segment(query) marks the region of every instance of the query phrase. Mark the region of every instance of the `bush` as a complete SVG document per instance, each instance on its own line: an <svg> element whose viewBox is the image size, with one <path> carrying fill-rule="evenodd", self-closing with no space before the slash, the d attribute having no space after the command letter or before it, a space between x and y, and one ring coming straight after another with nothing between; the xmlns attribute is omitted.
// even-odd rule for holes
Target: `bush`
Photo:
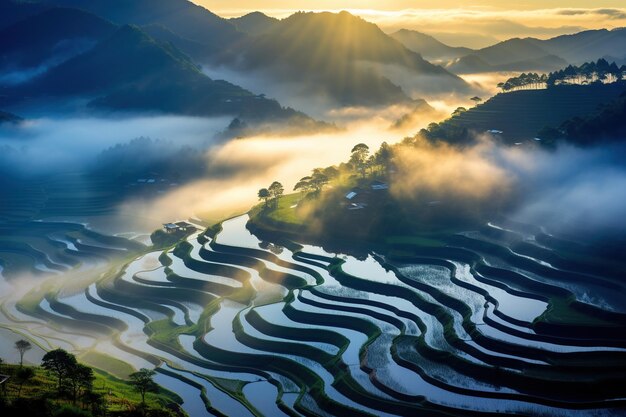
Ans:
<svg viewBox="0 0 626 417"><path fill-rule="evenodd" d="M54 417L92 417L92 414L89 412L73 406L69 405L64 405L56 410L53 414Z"/></svg>

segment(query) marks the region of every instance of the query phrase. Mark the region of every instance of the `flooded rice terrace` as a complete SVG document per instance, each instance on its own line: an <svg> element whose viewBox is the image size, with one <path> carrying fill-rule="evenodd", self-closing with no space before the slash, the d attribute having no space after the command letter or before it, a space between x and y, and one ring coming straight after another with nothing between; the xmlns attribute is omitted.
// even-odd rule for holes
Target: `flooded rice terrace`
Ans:
<svg viewBox="0 0 626 417"><path fill-rule="evenodd" d="M28 356L35 363L47 348L60 347L80 353L94 352L121 360L137 368L157 368L156 382L182 396L184 408L190 416L330 416L485 415L491 413L562 416L589 416L626 414L626 391L610 383L626 366L626 342L623 334L602 333L576 338L576 327L553 324L546 316L558 317L558 300L569 300L588 321L587 327L625 321L624 286L610 267L597 272L576 269L555 260L553 246L569 244L532 227L513 223L489 223L481 231L458 235L448 247L387 258L373 252L361 259L307 245L268 245L246 230L247 214L227 221L213 239L200 231L170 250L150 252L140 244L87 231L84 227L41 222L38 234L48 238L16 249L16 257L36 257L33 274L44 272L55 276L46 280L2 280L2 351L8 351L14 340L25 335L39 346ZM67 271L101 271L99 280L86 280ZM62 274L67 277L60 284L53 278ZM120 266L110 271L113 257Z"/></svg>

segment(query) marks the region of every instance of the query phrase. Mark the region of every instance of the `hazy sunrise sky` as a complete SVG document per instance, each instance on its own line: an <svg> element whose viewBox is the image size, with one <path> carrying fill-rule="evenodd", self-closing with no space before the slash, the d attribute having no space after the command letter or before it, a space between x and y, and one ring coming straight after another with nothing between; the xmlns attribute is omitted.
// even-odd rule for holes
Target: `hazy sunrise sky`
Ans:
<svg viewBox="0 0 626 417"><path fill-rule="evenodd" d="M282 18L298 10L311 11L327 10L332 11L347 10L377 24L384 30L389 32L402 28L418 30L435 36L452 45L480 47L508 38L531 36L544 38L590 29L626 27L626 2L622 0L509 0L478 0L474 1L442 0L434 1L416 0L348 0L344 1L318 0L303 1L275 0L192 0L219 15L226 17L236 17L252 11L261 11L269 15Z"/></svg>

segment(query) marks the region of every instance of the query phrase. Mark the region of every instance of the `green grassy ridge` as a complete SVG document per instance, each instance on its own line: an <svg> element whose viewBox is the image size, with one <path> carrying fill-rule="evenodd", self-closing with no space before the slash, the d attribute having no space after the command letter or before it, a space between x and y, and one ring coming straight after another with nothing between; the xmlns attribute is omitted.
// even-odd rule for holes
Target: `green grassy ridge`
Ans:
<svg viewBox="0 0 626 417"><path fill-rule="evenodd" d="M288 289L304 288L308 285L306 280L298 276L288 273L274 270L269 267L263 262L253 258L254 254L251 254L245 250L241 251L221 246L217 250L228 250L236 254L228 253L206 251L201 251L201 256L208 262L235 262L236 264L251 268L256 269L262 279L268 282L280 285ZM317 278L317 274L306 268L277 259L273 259L277 265L305 272ZM236 255L239 251L243 255ZM293 264L294 268L290 268Z"/></svg>
<svg viewBox="0 0 626 417"><path fill-rule="evenodd" d="M192 258L190 254L193 247L187 242L182 242L175 248L174 255L183 260L183 263L189 268L197 272L212 275L219 275L233 279L243 283L250 280L250 274L247 272L233 266L227 265L222 265L214 263L205 262Z"/></svg>
<svg viewBox="0 0 626 417"><path fill-rule="evenodd" d="M219 357L220 361L227 360L236 363L244 363L259 367L259 363L263 363L263 369L279 373L288 377L298 384L307 388L308 393L314 397L321 409L335 415L365 416L369 415L334 401L325 394L323 388L323 381L307 368L290 359L268 355L262 355L225 351L204 343L199 349L205 350L204 354ZM341 374L337 376L333 385L336 389L355 401L375 409L391 412L403 409L405 416L409 410L413 414L421 409L414 405L403 405L381 399L363 391L361 387L352 380L346 367L336 364L341 367L334 370L333 375L337 375L337 371L341 369ZM266 341L259 341L259 347L265 347ZM303 408L296 405L297 412L304 412ZM297 401L298 404L304 392L302 392L300 397ZM306 411L305 415L312 415Z"/></svg>
<svg viewBox="0 0 626 417"><path fill-rule="evenodd" d="M530 259L525 258L514 253L510 248L504 247L494 243L465 236L457 235L449 239L450 245L457 245L489 254L502 259L513 266L548 278L559 279L566 278L571 281L584 283L588 281L591 281L608 289L617 290L621 288L618 284L604 277L592 276L570 270L557 270L540 264Z"/></svg>
<svg viewBox="0 0 626 417"><path fill-rule="evenodd" d="M317 284L321 284L323 280L317 271L298 264L286 261L273 254L266 251L249 248L242 248L219 244L215 240L210 243L211 248L216 252L221 253L239 254L248 257L261 259L275 264L282 267L305 273L306 274L315 278ZM303 280L301 278L293 276L299 280ZM201 251L201 254L206 254L206 252Z"/></svg>
<svg viewBox="0 0 626 417"><path fill-rule="evenodd" d="M519 242L510 248L518 253L536 258L547 262L559 269L581 271L586 274L593 275L597 274L598 262L591 262L582 258L575 259L562 257L562 255L549 249L545 249L527 242ZM602 275L620 283L623 277L624 265L616 263L612 265L602 262Z"/></svg>
<svg viewBox="0 0 626 417"><path fill-rule="evenodd" d="M336 346L343 352L349 343L349 339L339 333L323 329L312 329L304 328L300 329L272 323L265 320L253 309L246 314L246 320L256 329L260 332L268 336L284 338L291 340L297 340L303 342L312 341L326 343Z"/></svg>
<svg viewBox="0 0 626 417"><path fill-rule="evenodd" d="M291 342L287 340L283 341L277 341L261 339L250 335L245 332L238 314L233 323L233 332L237 340L244 345L256 349L266 352L273 353L292 355L296 352L298 356L308 359L321 364L322 366L327 365L335 359L336 355L330 354L316 347L301 343Z"/></svg>
<svg viewBox="0 0 626 417"><path fill-rule="evenodd" d="M458 236L453 239L452 244L462 245L483 252L496 256L501 259L514 266L557 281L562 280L565 278L572 281L584 283L591 280L595 283L599 283L606 288L615 290L621 288L614 283L606 280L599 281L594 277L569 271L554 270L514 254L507 249L491 243L462 237ZM589 324L596 325L602 324L601 321L612 323L622 328L626 323L626 315L618 313L606 311L592 306L586 307L587 311L594 313L588 319ZM550 292L560 292L563 297L568 297L572 294L565 290L561 291L555 289ZM574 308L581 312L581 303L573 301L572 305L580 304ZM593 321L593 317L601 319ZM510 277L513 276L509 273L505 273ZM577 318L582 318L579 313Z"/></svg>
<svg viewBox="0 0 626 417"><path fill-rule="evenodd" d="M345 273L339 269L334 271L333 275L343 285L363 291L373 291L381 294L403 298L412 303L421 310L435 317L444 327L444 336L449 343L456 348L489 363L495 361L504 366L514 367L527 366L527 364L513 359L497 357L491 357L467 345L461 340L453 329L454 318L439 305L429 303L424 301L420 296L409 289L381 283L363 280ZM575 363L570 368L575 367L576 360L583 358L594 366L603 363L601 357L613 366L623 360L623 355L615 352L588 352L572 354L544 351L540 349L530 348L512 344L505 341L496 341L485 336L477 331L475 323L471 322L471 312L460 313L463 317L463 326L476 343L492 351L544 361L555 365L571 362ZM454 304L463 305L460 301L455 301Z"/></svg>
<svg viewBox="0 0 626 417"><path fill-rule="evenodd" d="M452 131L456 129L474 130L480 133L492 129L502 130L506 142L510 143L535 137L540 130L546 126L557 127L563 122L576 116L594 112L600 104L606 103L618 97L626 88L626 83L622 82L604 85L575 86L577 85L559 86L542 90L524 90L498 94L482 104L449 119L440 124L441 128ZM448 138L453 141L460 139L454 135Z"/></svg>
<svg viewBox="0 0 626 417"><path fill-rule="evenodd" d="M561 375L561 378L555 378L559 381L559 385L563 388L563 384L569 385L568 387L571 397L575 398L579 389L579 385L567 377L562 377L563 374L568 375L574 372L576 376L581 376L587 373L594 376L598 371L598 365L603 364L605 369L604 373L609 375L602 378L595 377L595 385L589 387L589 393L593 393L602 399L607 398L603 396L608 393L604 386L604 382L615 388L621 386L620 379L616 379L611 375L611 371L614 370L614 366L623 361L623 355L618 356L612 360L607 357L606 352L595 355L575 354L566 354L562 355L574 359L574 363L560 365L553 362L552 369L547 370L541 369L546 367L529 365L524 362L516 367L526 372L532 372L541 376L530 381L525 381L514 385L521 387L528 383L537 384L541 387L546 378L554 378ZM466 365L457 369L462 372L469 372L469 375L482 374L471 367L468 368L469 363L453 356L446 352L441 352L448 362L453 359L461 361ZM583 363L577 365L576 360L582 356L587 356L587 360ZM499 358L500 366L510 366L504 358ZM431 351L435 351L422 341L422 347ZM608 362L605 366L601 359L605 357ZM618 395L619 389L612 390L613 394ZM451 330L451 326L446 326L446 333ZM464 326L469 318L465 316L464 321ZM586 405L583 407L590 407L593 405ZM486 360L483 356L482 360Z"/></svg>
<svg viewBox="0 0 626 417"><path fill-rule="evenodd" d="M417 338L401 335L392 347L392 356L397 363L419 374L428 382L443 389L463 395L519 401L566 409L599 409L624 407L626 401L618 399L623 381L621 378L606 378L602 380L595 379L592 372L581 381L580 376L576 374L577 380L549 370L540 375L536 372L524 370L520 373L513 373L499 366L482 366L445 352L429 348L421 336ZM449 368L456 372L495 386L505 386L519 393L485 392L452 385L433 377L419 365L425 360ZM409 355L399 353L398 348L405 343L414 352ZM406 401L417 398L403 394L400 398ZM609 390L604 389L609 386Z"/></svg>
<svg viewBox="0 0 626 417"><path fill-rule="evenodd" d="M120 379L106 372L94 369L93 391L106 397L108 405L108 411L122 415L126 410L125 400L138 405L141 401L141 396L133 388L128 381ZM41 367L31 367L35 372L35 377L30 381L24 384L21 395L21 399L36 401L40 398L49 398L57 407L69 401L56 397L57 379ZM146 393L146 404L152 408L161 408L171 403L181 404L182 400L178 395L161 387L156 393ZM12 375L19 369L19 365L2 364L0 369L4 374ZM11 378L5 384L6 393L11 393L16 389L15 384Z"/></svg>

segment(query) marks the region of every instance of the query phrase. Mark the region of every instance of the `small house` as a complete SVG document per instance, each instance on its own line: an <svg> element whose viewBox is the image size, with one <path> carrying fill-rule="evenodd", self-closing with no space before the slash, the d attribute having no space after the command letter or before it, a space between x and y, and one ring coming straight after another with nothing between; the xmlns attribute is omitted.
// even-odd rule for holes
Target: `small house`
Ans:
<svg viewBox="0 0 626 417"><path fill-rule="evenodd" d="M163 224L163 228L166 233L188 232L196 229L195 226L187 222L181 221L180 222Z"/></svg>
<svg viewBox="0 0 626 417"><path fill-rule="evenodd" d="M181 232L182 231L186 232L196 228L193 225L187 222L182 221L180 222L176 222L175 224L178 228Z"/></svg>
<svg viewBox="0 0 626 417"><path fill-rule="evenodd" d="M345 198L348 200L352 200L356 197L358 196L358 192L354 191L350 191L350 192L346 194Z"/></svg>
<svg viewBox="0 0 626 417"><path fill-rule="evenodd" d="M387 190L389 189L389 185L386 183L379 181L375 180L377 181L373 181L370 185L372 190L377 191L383 190Z"/></svg>
<svg viewBox="0 0 626 417"><path fill-rule="evenodd" d="M167 223L162 225L165 232L169 233L173 233L178 231L179 230L177 225L173 223Z"/></svg>

